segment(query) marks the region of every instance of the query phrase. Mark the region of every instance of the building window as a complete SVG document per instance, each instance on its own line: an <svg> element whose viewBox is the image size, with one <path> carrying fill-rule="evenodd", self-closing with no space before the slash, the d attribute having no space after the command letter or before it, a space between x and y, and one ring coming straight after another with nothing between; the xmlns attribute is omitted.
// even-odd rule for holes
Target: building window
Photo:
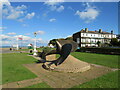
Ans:
<svg viewBox="0 0 120 90"><path fill-rule="evenodd" d="M77 42L79 45L80 41L80 38L77 38Z"/></svg>

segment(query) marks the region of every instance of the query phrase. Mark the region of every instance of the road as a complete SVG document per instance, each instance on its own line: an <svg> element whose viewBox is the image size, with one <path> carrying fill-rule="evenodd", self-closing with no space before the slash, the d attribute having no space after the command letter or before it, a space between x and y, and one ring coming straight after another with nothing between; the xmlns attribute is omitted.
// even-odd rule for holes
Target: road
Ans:
<svg viewBox="0 0 120 90"><path fill-rule="evenodd" d="M7 48L3 49L0 49L0 53L19 53L19 51L11 51Z"/></svg>

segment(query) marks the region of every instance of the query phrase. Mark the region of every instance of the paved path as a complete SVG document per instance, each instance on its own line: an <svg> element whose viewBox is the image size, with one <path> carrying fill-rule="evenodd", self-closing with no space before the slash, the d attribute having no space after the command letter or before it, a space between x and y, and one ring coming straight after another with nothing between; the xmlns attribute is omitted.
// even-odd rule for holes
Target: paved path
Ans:
<svg viewBox="0 0 120 90"><path fill-rule="evenodd" d="M39 83L41 83L42 82L40 78L36 78L32 79L26 80L15 82L9 83L2 85L2 88L22 88L33 85Z"/></svg>
<svg viewBox="0 0 120 90"><path fill-rule="evenodd" d="M87 71L82 73L69 73L55 72L46 70L42 68L42 64L36 64L38 65L34 64L26 64L25 67L26 67L31 71L37 75L41 80L45 82L50 86L53 88L70 88L77 85L87 82L95 78L100 77L100 76L105 74L111 71L111 69L106 67L99 67L92 65L90 70Z"/></svg>

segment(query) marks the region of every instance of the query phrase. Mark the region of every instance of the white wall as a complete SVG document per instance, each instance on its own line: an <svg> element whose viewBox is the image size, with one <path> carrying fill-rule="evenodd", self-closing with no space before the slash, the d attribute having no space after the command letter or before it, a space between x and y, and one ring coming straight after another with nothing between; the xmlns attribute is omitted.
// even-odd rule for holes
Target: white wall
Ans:
<svg viewBox="0 0 120 90"><path fill-rule="evenodd" d="M98 38L116 38L116 35L112 35L111 37L111 34L105 34L93 33L81 33L81 37L85 37Z"/></svg>
<svg viewBox="0 0 120 90"><path fill-rule="evenodd" d="M92 43L90 44L81 44L81 47L85 47L86 45L89 46L96 46L97 48L98 44L97 46L97 41L100 41L101 43L110 42L109 39L114 38L116 38L116 35L111 34L113 35L109 34L105 34L95 33L82 33L81 32L81 42L86 43L84 42L88 43ZM106 42L104 38L108 38L108 40ZM82 38L82 37L86 37L84 38ZM88 39L88 37L89 37L89 38ZM90 40L90 38L91 38L91 39Z"/></svg>
<svg viewBox="0 0 120 90"><path fill-rule="evenodd" d="M96 46L97 47L99 45L95 44L81 44L81 47L89 46L87 47L92 46Z"/></svg>
<svg viewBox="0 0 120 90"><path fill-rule="evenodd" d="M91 38L93 39L85 38L87 39L81 38L81 42L86 43L84 42L89 43L97 43L99 41L104 43L104 39L97 39Z"/></svg>

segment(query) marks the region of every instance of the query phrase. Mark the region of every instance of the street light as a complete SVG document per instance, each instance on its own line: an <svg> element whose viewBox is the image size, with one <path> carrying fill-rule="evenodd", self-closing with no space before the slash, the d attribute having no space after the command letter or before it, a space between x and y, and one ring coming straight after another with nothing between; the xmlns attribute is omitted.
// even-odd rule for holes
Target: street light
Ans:
<svg viewBox="0 0 120 90"><path fill-rule="evenodd" d="M35 31L34 34L35 38L34 43L34 54L32 54L36 56L37 55L36 51L37 53L36 46L36 37L37 33Z"/></svg>

